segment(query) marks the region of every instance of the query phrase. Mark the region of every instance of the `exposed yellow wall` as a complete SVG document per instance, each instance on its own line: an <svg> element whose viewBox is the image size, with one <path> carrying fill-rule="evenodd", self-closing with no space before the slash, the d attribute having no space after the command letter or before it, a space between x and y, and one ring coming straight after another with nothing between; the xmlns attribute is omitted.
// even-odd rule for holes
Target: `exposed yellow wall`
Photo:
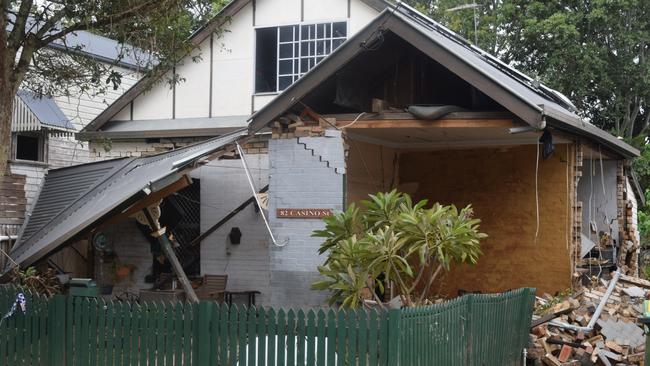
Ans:
<svg viewBox="0 0 650 366"><path fill-rule="evenodd" d="M425 151L399 152L376 145L354 142L349 146L348 165L348 203L366 198L368 193L375 193L382 187L387 190L391 181L413 195L414 199L423 199L462 207L472 203L476 216L482 220L481 230L490 236L482 242L483 255L476 266L459 266L451 271L435 290L444 295L455 296L459 289L471 291L494 292L526 286L536 287L539 292L553 293L571 287L570 238L570 222L571 210L568 206L567 155L573 154L573 149L557 144L555 154L548 160L540 159L538 181L540 223L538 236L535 240L536 222L535 183L535 146L521 146L467 150ZM394 165L392 157L398 153L398 161ZM394 167L400 172L393 176Z"/></svg>
<svg viewBox="0 0 650 366"><path fill-rule="evenodd" d="M572 211L567 207L569 186L567 180L567 145L557 145L555 154L547 160L540 159L538 181L539 213L539 235L535 238L536 227L535 176L535 146L527 146L466 150L423 152L405 152L400 155L400 183L418 182L415 198L460 206L472 204L476 216L482 220L481 230L490 236L482 242L483 255L476 266L460 266L453 269L438 288L442 294L455 295L459 289L487 292L502 291L525 286L536 287L539 291L552 293L571 287L571 278L569 217Z"/></svg>

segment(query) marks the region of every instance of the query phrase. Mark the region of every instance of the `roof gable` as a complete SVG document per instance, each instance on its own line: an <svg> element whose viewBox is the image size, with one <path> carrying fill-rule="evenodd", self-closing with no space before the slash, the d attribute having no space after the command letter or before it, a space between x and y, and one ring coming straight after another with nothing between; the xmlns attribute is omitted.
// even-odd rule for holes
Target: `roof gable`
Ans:
<svg viewBox="0 0 650 366"><path fill-rule="evenodd" d="M262 109L253 114L249 128L250 132L256 132L298 103L309 93L314 90L325 80L340 70L352 60L374 46L375 42L381 42L383 32L391 32L472 85L536 129L542 129L549 125L571 132L581 134L608 147L623 156L630 157L638 155L639 151L609 134L584 121L578 116L572 103L561 94L530 78L482 50L474 46L450 30L402 3L398 3L395 7L383 11L381 15L345 43L329 56Z"/></svg>
<svg viewBox="0 0 650 366"><path fill-rule="evenodd" d="M170 70L166 68L157 68L149 75L141 79L101 113L82 130L81 136L90 136L89 132L99 131L107 122L158 81ZM253 0L232 0L211 20L205 25L196 31L191 37L191 41L198 46L207 39L220 27L234 17L247 5ZM392 5L387 0L358 0L375 10L381 11Z"/></svg>

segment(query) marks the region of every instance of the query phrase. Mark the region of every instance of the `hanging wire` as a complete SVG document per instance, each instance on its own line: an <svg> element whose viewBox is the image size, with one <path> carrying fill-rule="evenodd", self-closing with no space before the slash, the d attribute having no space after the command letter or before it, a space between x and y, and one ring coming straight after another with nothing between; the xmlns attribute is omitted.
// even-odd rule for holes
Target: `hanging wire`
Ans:
<svg viewBox="0 0 650 366"><path fill-rule="evenodd" d="M238 141L237 140L236 144L238 152L241 158L242 164L244 167L249 184L253 194L253 196L257 204L260 209L259 212L264 222L268 232L272 240L273 244L279 247L282 247L286 245L288 240L286 240L281 244L277 242L274 236L269 223L263 209L260 208L263 207L260 201L257 192L258 192L254 185L246 160L245 154Z"/></svg>

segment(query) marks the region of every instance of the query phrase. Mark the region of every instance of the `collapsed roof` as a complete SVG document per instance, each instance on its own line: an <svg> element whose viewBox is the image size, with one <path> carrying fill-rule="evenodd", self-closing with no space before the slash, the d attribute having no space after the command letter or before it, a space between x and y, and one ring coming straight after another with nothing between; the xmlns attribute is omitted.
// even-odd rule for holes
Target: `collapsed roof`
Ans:
<svg viewBox="0 0 650 366"><path fill-rule="evenodd" d="M244 129L235 132L192 145L149 157L116 159L51 170L47 173L35 206L26 220L10 255L14 261L23 266L27 266L52 253L71 239L78 237L105 220L126 210L139 200L153 193L158 192L177 181L202 159L221 151L233 148L233 144L246 133Z"/></svg>
<svg viewBox="0 0 650 366"><path fill-rule="evenodd" d="M608 133L585 121L578 115L576 107L562 94L525 75L484 51L473 45L455 33L401 2L395 6L384 10L379 16L271 102L251 116L249 131L256 132L263 128L303 100L342 70L346 66L366 53L376 51L389 35L396 37L407 43L514 114L535 129L542 130L548 126L584 137L626 158L638 156L639 151ZM368 72L367 66L361 72Z"/></svg>

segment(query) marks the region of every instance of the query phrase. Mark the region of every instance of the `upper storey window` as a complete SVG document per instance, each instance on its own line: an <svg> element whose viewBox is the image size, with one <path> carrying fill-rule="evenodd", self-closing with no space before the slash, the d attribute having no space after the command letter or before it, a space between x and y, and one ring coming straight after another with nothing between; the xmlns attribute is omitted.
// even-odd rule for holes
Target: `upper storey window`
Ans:
<svg viewBox="0 0 650 366"><path fill-rule="evenodd" d="M326 22L328 23L305 24L263 28L256 29L256 74L255 89L256 93L271 92L279 92L284 90L342 44L348 37L347 22Z"/></svg>

